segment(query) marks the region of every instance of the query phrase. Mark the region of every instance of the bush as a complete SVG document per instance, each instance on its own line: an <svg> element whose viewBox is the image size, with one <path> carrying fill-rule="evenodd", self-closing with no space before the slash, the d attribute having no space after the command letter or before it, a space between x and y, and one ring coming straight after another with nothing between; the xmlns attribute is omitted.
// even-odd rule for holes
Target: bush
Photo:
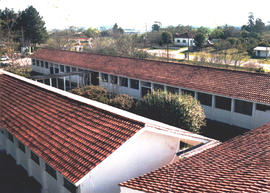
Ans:
<svg viewBox="0 0 270 193"><path fill-rule="evenodd" d="M205 125L205 117L204 112L198 101L191 96L187 95L177 95L169 94L166 92L153 92L152 94L148 94L141 99L143 100L138 101L136 105L136 112L140 114L149 118L169 124L192 132L199 133L202 126Z"/></svg>
<svg viewBox="0 0 270 193"><path fill-rule="evenodd" d="M91 86L87 86L80 88L76 88L70 91L73 93L87 98L101 102L107 104L109 103L109 94L107 90L100 86L99 86L89 85Z"/></svg>
<svg viewBox="0 0 270 193"><path fill-rule="evenodd" d="M134 99L126 94L120 94L122 95L118 95L112 99L111 98L109 104L113 106L124 110L131 111L134 105Z"/></svg>

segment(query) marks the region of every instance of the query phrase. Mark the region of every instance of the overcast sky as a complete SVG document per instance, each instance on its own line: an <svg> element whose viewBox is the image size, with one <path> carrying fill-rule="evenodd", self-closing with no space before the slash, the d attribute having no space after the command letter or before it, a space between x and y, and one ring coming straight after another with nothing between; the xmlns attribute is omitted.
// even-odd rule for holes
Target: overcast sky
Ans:
<svg viewBox="0 0 270 193"><path fill-rule="evenodd" d="M12 8L16 11L22 10L31 5L35 7L46 22L47 29L62 29L70 26L87 27L111 26L116 23L123 28L135 28L142 31L147 28L149 30L154 21L159 21L164 26L181 24L186 25L215 27L219 25L229 24L236 26L240 26L247 23L248 12L253 12L256 18L261 18L266 24L270 19L270 0L189 0L115 0L0 0L0 9L4 9L5 7Z"/></svg>

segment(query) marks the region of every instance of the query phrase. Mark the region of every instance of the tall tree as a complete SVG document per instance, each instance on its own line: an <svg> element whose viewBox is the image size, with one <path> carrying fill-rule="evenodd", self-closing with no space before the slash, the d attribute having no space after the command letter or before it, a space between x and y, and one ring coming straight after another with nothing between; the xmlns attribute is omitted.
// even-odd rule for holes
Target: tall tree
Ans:
<svg viewBox="0 0 270 193"><path fill-rule="evenodd" d="M47 40L48 36L48 34L46 30L45 23L42 19L38 12L33 6L30 6L24 10L20 15L20 23L22 35L22 43L25 44L32 44L43 43Z"/></svg>
<svg viewBox="0 0 270 193"><path fill-rule="evenodd" d="M206 35L204 33L197 31L194 38L194 42L197 48L198 48L202 49L203 45L206 40Z"/></svg>
<svg viewBox="0 0 270 193"><path fill-rule="evenodd" d="M167 59L169 59L168 45L172 43L172 38L173 40L172 35L170 32L163 32L161 35L161 39L163 44L166 44L167 50Z"/></svg>
<svg viewBox="0 0 270 193"><path fill-rule="evenodd" d="M98 37L100 33L98 29L94 28L90 28L92 27L89 28L84 32L86 36L87 35L89 37L94 38Z"/></svg>
<svg viewBox="0 0 270 193"><path fill-rule="evenodd" d="M152 31L159 31L160 29L160 25L159 25L155 23L155 24L152 25Z"/></svg>
<svg viewBox="0 0 270 193"><path fill-rule="evenodd" d="M15 10L6 8L4 10L0 10L0 11L1 29L4 34L5 32L6 40L8 40L9 41L14 38L15 34L17 35L17 31L16 26L17 24L18 14L13 11Z"/></svg>
<svg viewBox="0 0 270 193"><path fill-rule="evenodd" d="M254 31L258 33L262 33L265 29L265 23L259 18L257 18L255 22L254 29Z"/></svg>

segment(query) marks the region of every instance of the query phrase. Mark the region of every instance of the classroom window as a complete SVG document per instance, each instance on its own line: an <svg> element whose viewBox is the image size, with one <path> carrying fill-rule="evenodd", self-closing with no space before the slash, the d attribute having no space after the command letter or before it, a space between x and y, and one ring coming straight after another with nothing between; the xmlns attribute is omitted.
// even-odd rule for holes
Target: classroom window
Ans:
<svg viewBox="0 0 270 193"><path fill-rule="evenodd" d="M183 95L191 95L193 98L195 96L195 92L190 90L184 89L182 89L181 92Z"/></svg>
<svg viewBox="0 0 270 193"><path fill-rule="evenodd" d="M18 142L18 146L21 151L25 153L25 145L23 144L19 141Z"/></svg>
<svg viewBox="0 0 270 193"><path fill-rule="evenodd" d="M31 158L36 164L40 165L39 158L36 154L31 151Z"/></svg>
<svg viewBox="0 0 270 193"><path fill-rule="evenodd" d="M46 172L52 176L53 178L57 179L57 177L56 170L55 170L50 166L47 164L45 164L45 168Z"/></svg>
<svg viewBox="0 0 270 193"><path fill-rule="evenodd" d="M120 86L127 87L128 87L128 79L124 77L119 77L120 85Z"/></svg>
<svg viewBox="0 0 270 193"><path fill-rule="evenodd" d="M139 89L139 80L131 79L130 80L130 87L134 89Z"/></svg>
<svg viewBox="0 0 270 193"><path fill-rule="evenodd" d="M35 60L36 59L32 59L32 65L36 65Z"/></svg>
<svg viewBox="0 0 270 193"><path fill-rule="evenodd" d="M216 96L215 97L215 107L221 109L229 111L231 111L231 101L232 99L224 97Z"/></svg>
<svg viewBox="0 0 270 193"><path fill-rule="evenodd" d="M70 67L68 66L66 66L66 72L69 73L70 71Z"/></svg>
<svg viewBox="0 0 270 193"><path fill-rule="evenodd" d="M49 69L48 68L48 62L45 62L45 68Z"/></svg>
<svg viewBox="0 0 270 193"><path fill-rule="evenodd" d="M141 85L145 87L151 88L151 82L147 82L141 81Z"/></svg>
<svg viewBox="0 0 270 193"><path fill-rule="evenodd" d="M36 60L36 65L39 66L40 66L40 61L38 60Z"/></svg>
<svg viewBox="0 0 270 193"><path fill-rule="evenodd" d="M166 89L167 87L167 91L168 93L177 94L179 93L179 89L175 87L167 86Z"/></svg>
<svg viewBox="0 0 270 193"><path fill-rule="evenodd" d="M60 65L60 72L64 72L64 65Z"/></svg>
<svg viewBox="0 0 270 193"><path fill-rule="evenodd" d="M164 85L158 84L153 84L153 89L156 91L164 91Z"/></svg>
<svg viewBox="0 0 270 193"><path fill-rule="evenodd" d="M113 84L118 84L118 77L113 75L110 75L110 82Z"/></svg>
<svg viewBox="0 0 270 193"><path fill-rule="evenodd" d="M108 74L102 73L101 72L101 77L103 82L108 82Z"/></svg>
<svg viewBox="0 0 270 193"><path fill-rule="evenodd" d="M72 72L76 72L78 70L74 67L71 68Z"/></svg>
<svg viewBox="0 0 270 193"><path fill-rule="evenodd" d="M64 179L64 187L72 193L76 193L77 189L77 187L66 179L65 177Z"/></svg>
<svg viewBox="0 0 270 193"><path fill-rule="evenodd" d="M212 95L204 93L202 93L198 92L198 99L202 105L211 106L212 106Z"/></svg>
<svg viewBox="0 0 270 193"><path fill-rule="evenodd" d="M12 134L8 132L8 139L12 142L14 142L14 138Z"/></svg>
<svg viewBox="0 0 270 193"><path fill-rule="evenodd" d="M42 61L40 61L41 67L44 67L44 62Z"/></svg>
<svg viewBox="0 0 270 193"><path fill-rule="evenodd" d="M270 106L261 104L256 104L256 110L265 112L266 111L270 111Z"/></svg>
<svg viewBox="0 0 270 193"><path fill-rule="evenodd" d="M235 112L247 115L250 115L251 117L252 113L252 108L253 104L250 102L248 102L240 100L235 100L235 104L234 108L235 106L234 110Z"/></svg>

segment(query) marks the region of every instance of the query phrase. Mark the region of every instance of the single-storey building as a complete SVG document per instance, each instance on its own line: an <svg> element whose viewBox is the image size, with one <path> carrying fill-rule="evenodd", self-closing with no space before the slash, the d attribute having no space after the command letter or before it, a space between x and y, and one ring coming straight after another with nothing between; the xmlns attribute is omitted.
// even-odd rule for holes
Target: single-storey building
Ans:
<svg viewBox="0 0 270 193"><path fill-rule="evenodd" d="M152 90L165 90L169 92L183 94L190 94L200 101L207 118L213 120L250 129L256 128L266 123L270 122L270 74L265 74L207 67L176 63L150 60L145 60L122 57L109 56L97 54L72 52L68 51L49 49L42 49L31 55L33 70L52 77L50 82L52 86L64 85L60 88L67 90L78 86L92 84L101 86L112 92L119 93L124 93L139 99Z"/></svg>
<svg viewBox="0 0 270 193"><path fill-rule="evenodd" d="M256 57L261 57L265 58L270 57L270 47L261 47L259 46L255 48L254 49Z"/></svg>
<svg viewBox="0 0 270 193"><path fill-rule="evenodd" d="M151 171L176 160L181 152L180 145L184 143L194 147L199 151L203 151L220 143L219 142L196 134L136 115L89 99L84 98L8 72L0 70L0 150L4 150L14 158L17 164L21 165L27 172L29 176L33 176L42 186L43 192L54 193L87 193L91 192L100 193L120 193L118 184L125 181Z"/></svg>
<svg viewBox="0 0 270 193"><path fill-rule="evenodd" d="M175 193L184 192L217 192L221 193L226 192L232 192L236 193L245 192L270 192L270 123L261 127L248 132L241 136L238 136L221 144L196 155L183 159L141 176L120 184L121 188L121 193L166 193L171 192Z"/></svg>
<svg viewBox="0 0 270 193"><path fill-rule="evenodd" d="M190 33L179 34L175 34L174 37L174 45L179 46L186 46L190 47L195 46L195 44L194 40L195 36L194 33L188 32Z"/></svg>

